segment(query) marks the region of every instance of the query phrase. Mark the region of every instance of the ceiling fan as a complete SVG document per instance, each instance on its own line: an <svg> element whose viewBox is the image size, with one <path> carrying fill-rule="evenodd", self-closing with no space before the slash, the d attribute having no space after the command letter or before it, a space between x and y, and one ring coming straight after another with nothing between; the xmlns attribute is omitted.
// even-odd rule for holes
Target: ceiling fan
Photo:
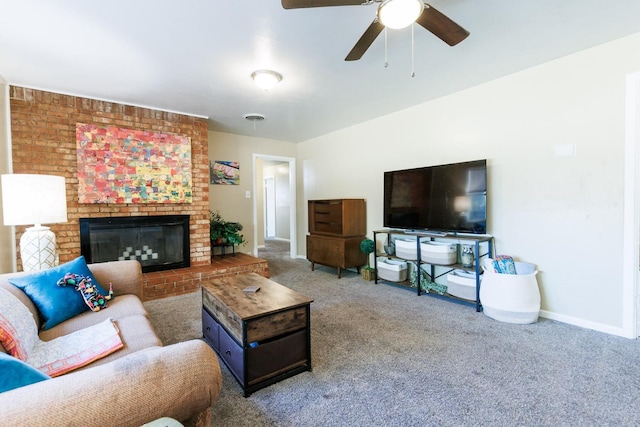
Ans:
<svg viewBox="0 0 640 427"><path fill-rule="evenodd" d="M385 27L394 29L403 28L415 22L435 35L450 46L456 45L468 36L469 32L436 9L420 0L281 0L284 9L310 8L316 7L339 6L379 4L376 17L346 57L344 61L352 61L360 59ZM401 16L398 20L394 20L394 16ZM405 15L402 11L408 11ZM395 15L396 11L401 15Z"/></svg>

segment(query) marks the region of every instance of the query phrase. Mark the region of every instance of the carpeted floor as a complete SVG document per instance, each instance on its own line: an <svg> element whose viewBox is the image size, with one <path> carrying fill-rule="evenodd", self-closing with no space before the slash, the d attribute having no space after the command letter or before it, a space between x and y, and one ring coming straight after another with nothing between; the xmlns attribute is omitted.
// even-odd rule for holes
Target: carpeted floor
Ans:
<svg viewBox="0 0 640 427"><path fill-rule="evenodd" d="M239 386L222 362L223 388L219 399L212 408L212 426L456 426L479 425L506 426L640 426L640 342L617 337L543 319L533 325L516 325L497 322L468 306L426 295L418 297L414 292L394 286L363 281L355 272L345 272L339 280L334 269L319 266L313 273L307 260L289 258L287 242L269 241L259 256L269 260L271 279L313 298L311 315L313 371L298 375L244 397ZM200 293L144 303L164 344L201 337Z"/></svg>

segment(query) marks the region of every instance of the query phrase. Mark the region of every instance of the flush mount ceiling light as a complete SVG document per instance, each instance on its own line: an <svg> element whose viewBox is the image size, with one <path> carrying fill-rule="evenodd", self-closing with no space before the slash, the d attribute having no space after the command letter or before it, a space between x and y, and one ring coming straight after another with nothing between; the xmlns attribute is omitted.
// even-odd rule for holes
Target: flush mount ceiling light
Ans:
<svg viewBox="0 0 640 427"><path fill-rule="evenodd" d="M270 70L257 70L252 73L251 76L257 86L264 90L269 90L276 86L282 79L282 75L274 71Z"/></svg>
<svg viewBox="0 0 640 427"><path fill-rule="evenodd" d="M399 29L404 28L415 22L417 18L421 15L424 9L424 3L420 0L384 0L377 10L377 16L380 22L386 27L393 29Z"/></svg>

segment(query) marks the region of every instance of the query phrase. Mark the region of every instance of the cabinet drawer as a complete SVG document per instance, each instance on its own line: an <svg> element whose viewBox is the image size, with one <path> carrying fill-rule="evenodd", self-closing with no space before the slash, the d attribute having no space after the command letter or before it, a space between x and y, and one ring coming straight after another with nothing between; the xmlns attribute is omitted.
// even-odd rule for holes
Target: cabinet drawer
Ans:
<svg viewBox="0 0 640 427"><path fill-rule="evenodd" d="M239 346L223 328L219 328L219 340L220 346L219 355L241 384L244 384L244 358L242 346Z"/></svg>
<svg viewBox="0 0 640 427"><path fill-rule="evenodd" d="M202 308L202 321L203 335L206 341L211 345L214 350L219 351L219 325L212 317L205 308Z"/></svg>
<svg viewBox="0 0 640 427"><path fill-rule="evenodd" d="M291 332L302 329L307 327L307 307L300 307L251 320L247 322L247 343L265 340Z"/></svg>
<svg viewBox="0 0 640 427"><path fill-rule="evenodd" d="M342 201L338 200L333 201L316 201L312 203L312 207L313 211L317 214L331 214L336 216L341 219L342 215Z"/></svg>
<svg viewBox="0 0 640 427"><path fill-rule="evenodd" d="M341 234L342 226L341 222L322 222L318 221L315 223L315 227L314 231L318 233L323 233L339 235Z"/></svg>
<svg viewBox="0 0 640 427"><path fill-rule="evenodd" d="M273 341L262 343L255 347L247 349L248 369L248 383L250 385L299 366L307 364L309 362L307 358L308 350L307 331L303 330Z"/></svg>

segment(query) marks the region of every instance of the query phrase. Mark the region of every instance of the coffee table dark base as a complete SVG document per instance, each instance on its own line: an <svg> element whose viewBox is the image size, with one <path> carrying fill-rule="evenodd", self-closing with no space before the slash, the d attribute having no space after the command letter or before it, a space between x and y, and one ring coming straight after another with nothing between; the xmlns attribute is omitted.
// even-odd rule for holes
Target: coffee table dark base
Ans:
<svg viewBox="0 0 640 427"><path fill-rule="evenodd" d="M263 343L251 344L246 348L237 343L207 309L203 307L202 311L203 325L203 333L205 340L216 352L237 380L243 389L245 397L260 389L305 371L311 371L310 345L308 330L302 330Z"/></svg>
<svg viewBox="0 0 640 427"><path fill-rule="evenodd" d="M206 341L216 352L242 386L245 397L257 390L302 372L311 370L310 315L310 307L311 299L292 290L254 273L217 279L204 283L202 287L202 312L203 334ZM248 287L259 287L258 292L244 292Z"/></svg>

